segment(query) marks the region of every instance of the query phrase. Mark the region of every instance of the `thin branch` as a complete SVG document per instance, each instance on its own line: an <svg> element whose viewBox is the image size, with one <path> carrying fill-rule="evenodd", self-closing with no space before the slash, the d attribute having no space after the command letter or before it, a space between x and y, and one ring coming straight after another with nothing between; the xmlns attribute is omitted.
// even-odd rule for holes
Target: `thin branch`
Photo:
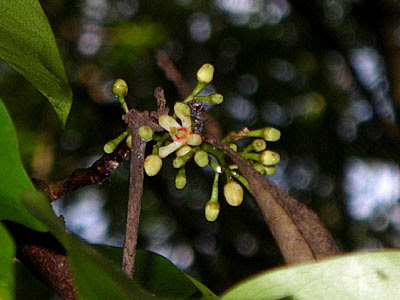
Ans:
<svg viewBox="0 0 400 300"><path fill-rule="evenodd" d="M144 169L144 159L146 147L146 142L140 138L138 131L141 126L149 126L155 131L162 131L164 130L157 122L159 116L168 113L168 108L165 107L165 99L163 90L157 87L154 94L157 100L158 108L157 112L140 112L132 108L125 117L126 122L132 131L132 145L130 167L130 178L129 195L125 239L123 253L122 270L128 277L132 278L134 269L135 258L138 235L139 220L141 207L141 201L143 193Z"/></svg>
<svg viewBox="0 0 400 300"><path fill-rule="evenodd" d="M49 198L51 202L61 198L67 194L77 190L85 186L93 184L97 185L101 185L110 183L110 177L121 165L124 160L128 159L130 153L130 149L125 143L121 143L113 153L109 154L105 154L88 168L78 169L64 179L56 182L47 184L34 179L37 188L43 191Z"/></svg>
<svg viewBox="0 0 400 300"><path fill-rule="evenodd" d="M178 91L178 92L182 98L186 98L191 92L191 90L183 79L181 74L177 69L164 51L159 50L156 55L157 63L159 68L164 71L165 77L169 80L173 82Z"/></svg>
<svg viewBox="0 0 400 300"><path fill-rule="evenodd" d="M144 173L143 169L145 152L146 146L146 142L142 140L138 134L139 127L144 125L145 122L140 118L135 118L137 122L129 125L132 130L132 146L130 168L130 178L129 195L127 215L126 231L123 252L122 270L128 277L132 278L133 274L137 241L138 235L139 219L141 208L141 201L143 193L143 187ZM137 116L141 116L139 113Z"/></svg>

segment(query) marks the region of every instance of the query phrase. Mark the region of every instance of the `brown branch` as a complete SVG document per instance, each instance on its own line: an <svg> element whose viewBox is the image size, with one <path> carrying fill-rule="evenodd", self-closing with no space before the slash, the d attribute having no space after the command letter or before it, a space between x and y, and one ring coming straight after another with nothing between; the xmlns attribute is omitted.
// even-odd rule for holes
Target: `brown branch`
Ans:
<svg viewBox="0 0 400 300"><path fill-rule="evenodd" d="M180 72L177 69L164 51L159 50L156 55L157 63L159 68L164 71L164 74L167 79L173 82L178 91L178 92L182 98L184 98L190 94L191 90L183 79Z"/></svg>
<svg viewBox="0 0 400 300"><path fill-rule="evenodd" d="M130 178L129 195L125 239L123 251L123 255L122 270L128 277L132 278L134 269L135 257L138 234L139 221L141 206L141 201L143 193L144 170L143 166L146 147L146 142L140 138L138 131L141 126L149 126L155 131L161 131L165 130L158 124L158 117L164 114L168 114L168 110L165 106L165 99L163 90L157 87L154 94L158 104L158 108L157 112L140 112L132 108L125 117L126 122L132 131L132 146L130 166Z"/></svg>
<svg viewBox="0 0 400 300"><path fill-rule="evenodd" d="M129 196L127 214L127 218L125 239L123 251L123 255L122 270L128 277L132 278L133 274L134 265L138 234L139 219L141 208L141 201L143 193L143 186L144 174L143 170L144 158L146 146L146 142L139 137L138 132L139 125L144 125L143 120L137 120L143 122L136 122L134 128L130 126L132 130L132 145L130 169L130 177Z"/></svg>
<svg viewBox="0 0 400 300"><path fill-rule="evenodd" d="M113 153L109 154L105 154L88 168L78 169L64 179L53 183L48 184L34 180L37 188L45 192L45 194L49 197L50 201L54 201L64 196L85 186L93 184L100 185L110 183L110 175L120 167L124 159L128 158L130 153L130 149L125 143L121 143Z"/></svg>

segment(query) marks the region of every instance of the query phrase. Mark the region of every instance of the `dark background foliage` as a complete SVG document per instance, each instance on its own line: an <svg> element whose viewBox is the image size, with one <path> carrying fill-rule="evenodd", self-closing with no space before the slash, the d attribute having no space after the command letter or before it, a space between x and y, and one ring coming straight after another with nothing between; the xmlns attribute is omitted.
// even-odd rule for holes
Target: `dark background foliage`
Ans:
<svg viewBox="0 0 400 300"><path fill-rule="evenodd" d="M129 84L128 106L143 109L154 109L156 105L153 95L154 87L164 87L170 105L180 98L177 91L157 67L155 56L157 49L164 49L190 85L194 86L195 73L202 63L211 62L216 66L215 80L206 92L217 91L225 96L224 104L208 109L220 122L225 133L247 126L254 128L270 125L282 130L282 140L268 146L279 152L282 159L272 180L285 190L314 209L321 217L344 251L397 246L400 242L400 186L398 113L400 88L398 81L400 36L400 7L397 1L329 0L302 1L276 0L224 0L206 1L184 0L118 0L59 0L41 2L55 34L74 93L74 102L66 130L62 131L51 107L33 87L4 63L0 62L0 97L4 99L16 125L25 166L31 176L51 181L63 178L78 168L88 166L100 156L105 143L125 130L120 107L111 94L113 79L124 78ZM221 213L217 222L208 224L203 215L203 206L211 194L212 172L191 165L188 170L188 186L182 191L175 190L174 182L175 171L169 158L158 176L146 179L139 246L161 254L217 292L254 273L283 263L279 250L248 194L242 207L231 208L221 199ZM69 229L91 242L122 245L128 192L128 163L112 177L112 185L86 188L67 197L54 205L57 212L64 215Z"/></svg>

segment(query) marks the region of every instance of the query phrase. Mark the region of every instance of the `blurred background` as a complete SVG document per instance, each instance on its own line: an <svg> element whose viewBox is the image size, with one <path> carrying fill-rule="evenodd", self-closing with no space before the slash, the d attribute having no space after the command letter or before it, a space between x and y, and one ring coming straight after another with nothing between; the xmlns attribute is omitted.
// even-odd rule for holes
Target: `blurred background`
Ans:
<svg viewBox="0 0 400 300"><path fill-rule="evenodd" d="M89 166L101 156L104 144L125 130L120 106L111 94L113 79L124 78L129 84L128 105L143 110L157 107L152 93L158 85L164 88L169 106L180 98L176 90L157 66L155 56L157 49L165 50L190 86L194 88L196 71L204 62L211 62L216 68L213 84L207 87L205 94L217 91L225 96L225 103L208 109L220 122L225 134L246 126L253 128L272 126L281 129L282 137L279 142L269 144L269 148L279 152L282 160L271 179L283 189L315 210L323 220L344 252L400 246L400 137L398 123L400 96L400 5L396 0L369 1L365 0L147 0L54 0L41 2L55 34L74 94L74 101L66 131L62 130L54 112L44 97L19 75L0 60L0 97L5 100L18 132L24 165L32 177L52 181L62 179L76 169ZM215 223L208 223L203 216L203 206L210 196L213 174L208 168L201 169L191 164L187 171L189 185L182 191L176 189L173 182L176 174L170 157L157 177L146 179L140 227L139 247L159 253L218 293L254 273L283 264L278 248L250 196L246 194L245 202L238 208L229 207L221 198L221 214ZM87 187L56 202L54 207L58 214L64 215L68 229L90 242L122 246L128 194L129 166L127 162L113 175L111 186Z"/></svg>

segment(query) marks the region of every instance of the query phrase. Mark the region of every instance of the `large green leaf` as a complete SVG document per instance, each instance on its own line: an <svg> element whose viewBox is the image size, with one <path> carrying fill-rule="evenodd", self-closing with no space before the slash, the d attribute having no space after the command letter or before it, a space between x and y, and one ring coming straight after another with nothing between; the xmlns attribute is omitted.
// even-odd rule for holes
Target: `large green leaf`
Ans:
<svg viewBox="0 0 400 300"><path fill-rule="evenodd" d="M38 192L31 192L24 195L23 202L35 216L43 222L57 238L62 244L67 251L68 259L77 288L78 292L78 299L92 300L103 299L124 299L153 300L166 299L153 294L146 291L120 271L121 266L99 252L93 247L87 243L78 239L65 231L63 223L57 218L45 196Z"/></svg>
<svg viewBox="0 0 400 300"><path fill-rule="evenodd" d="M14 288L15 284L14 279L14 264L13 259L15 255L15 246L13 241L11 237L3 225L0 222L0 285L0 299L5 300L10 300L14 299L15 290Z"/></svg>
<svg viewBox="0 0 400 300"><path fill-rule="evenodd" d="M336 257L313 263L282 268L262 273L235 286L226 292L220 299L227 300L257 300L280 299L286 297L301 300L306 299L311 300L357 300L361 299L366 300L386 300L400 299L400 251L392 251L366 252Z"/></svg>
<svg viewBox="0 0 400 300"><path fill-rule="evenodd" d="M52 31L45 15L38 1L34 0L14 1L16 0L0 0L0 58L4 59L10 65L36 87L50 101L64 127L72 104L72 94L64 68Z"/></svg>
<svg viewBox="0 0 400 300"><path fill-rule="evenodd" d="M47 228L29 213L29 212L22 203L20 199L23 194L28 191L34 191L35 189L25 171L19 155L17 136L10 117L3 103L0 98L0 164L1 168L0 177L0 220L6 219L21 223L35 230L43 231Z"/></svg>

